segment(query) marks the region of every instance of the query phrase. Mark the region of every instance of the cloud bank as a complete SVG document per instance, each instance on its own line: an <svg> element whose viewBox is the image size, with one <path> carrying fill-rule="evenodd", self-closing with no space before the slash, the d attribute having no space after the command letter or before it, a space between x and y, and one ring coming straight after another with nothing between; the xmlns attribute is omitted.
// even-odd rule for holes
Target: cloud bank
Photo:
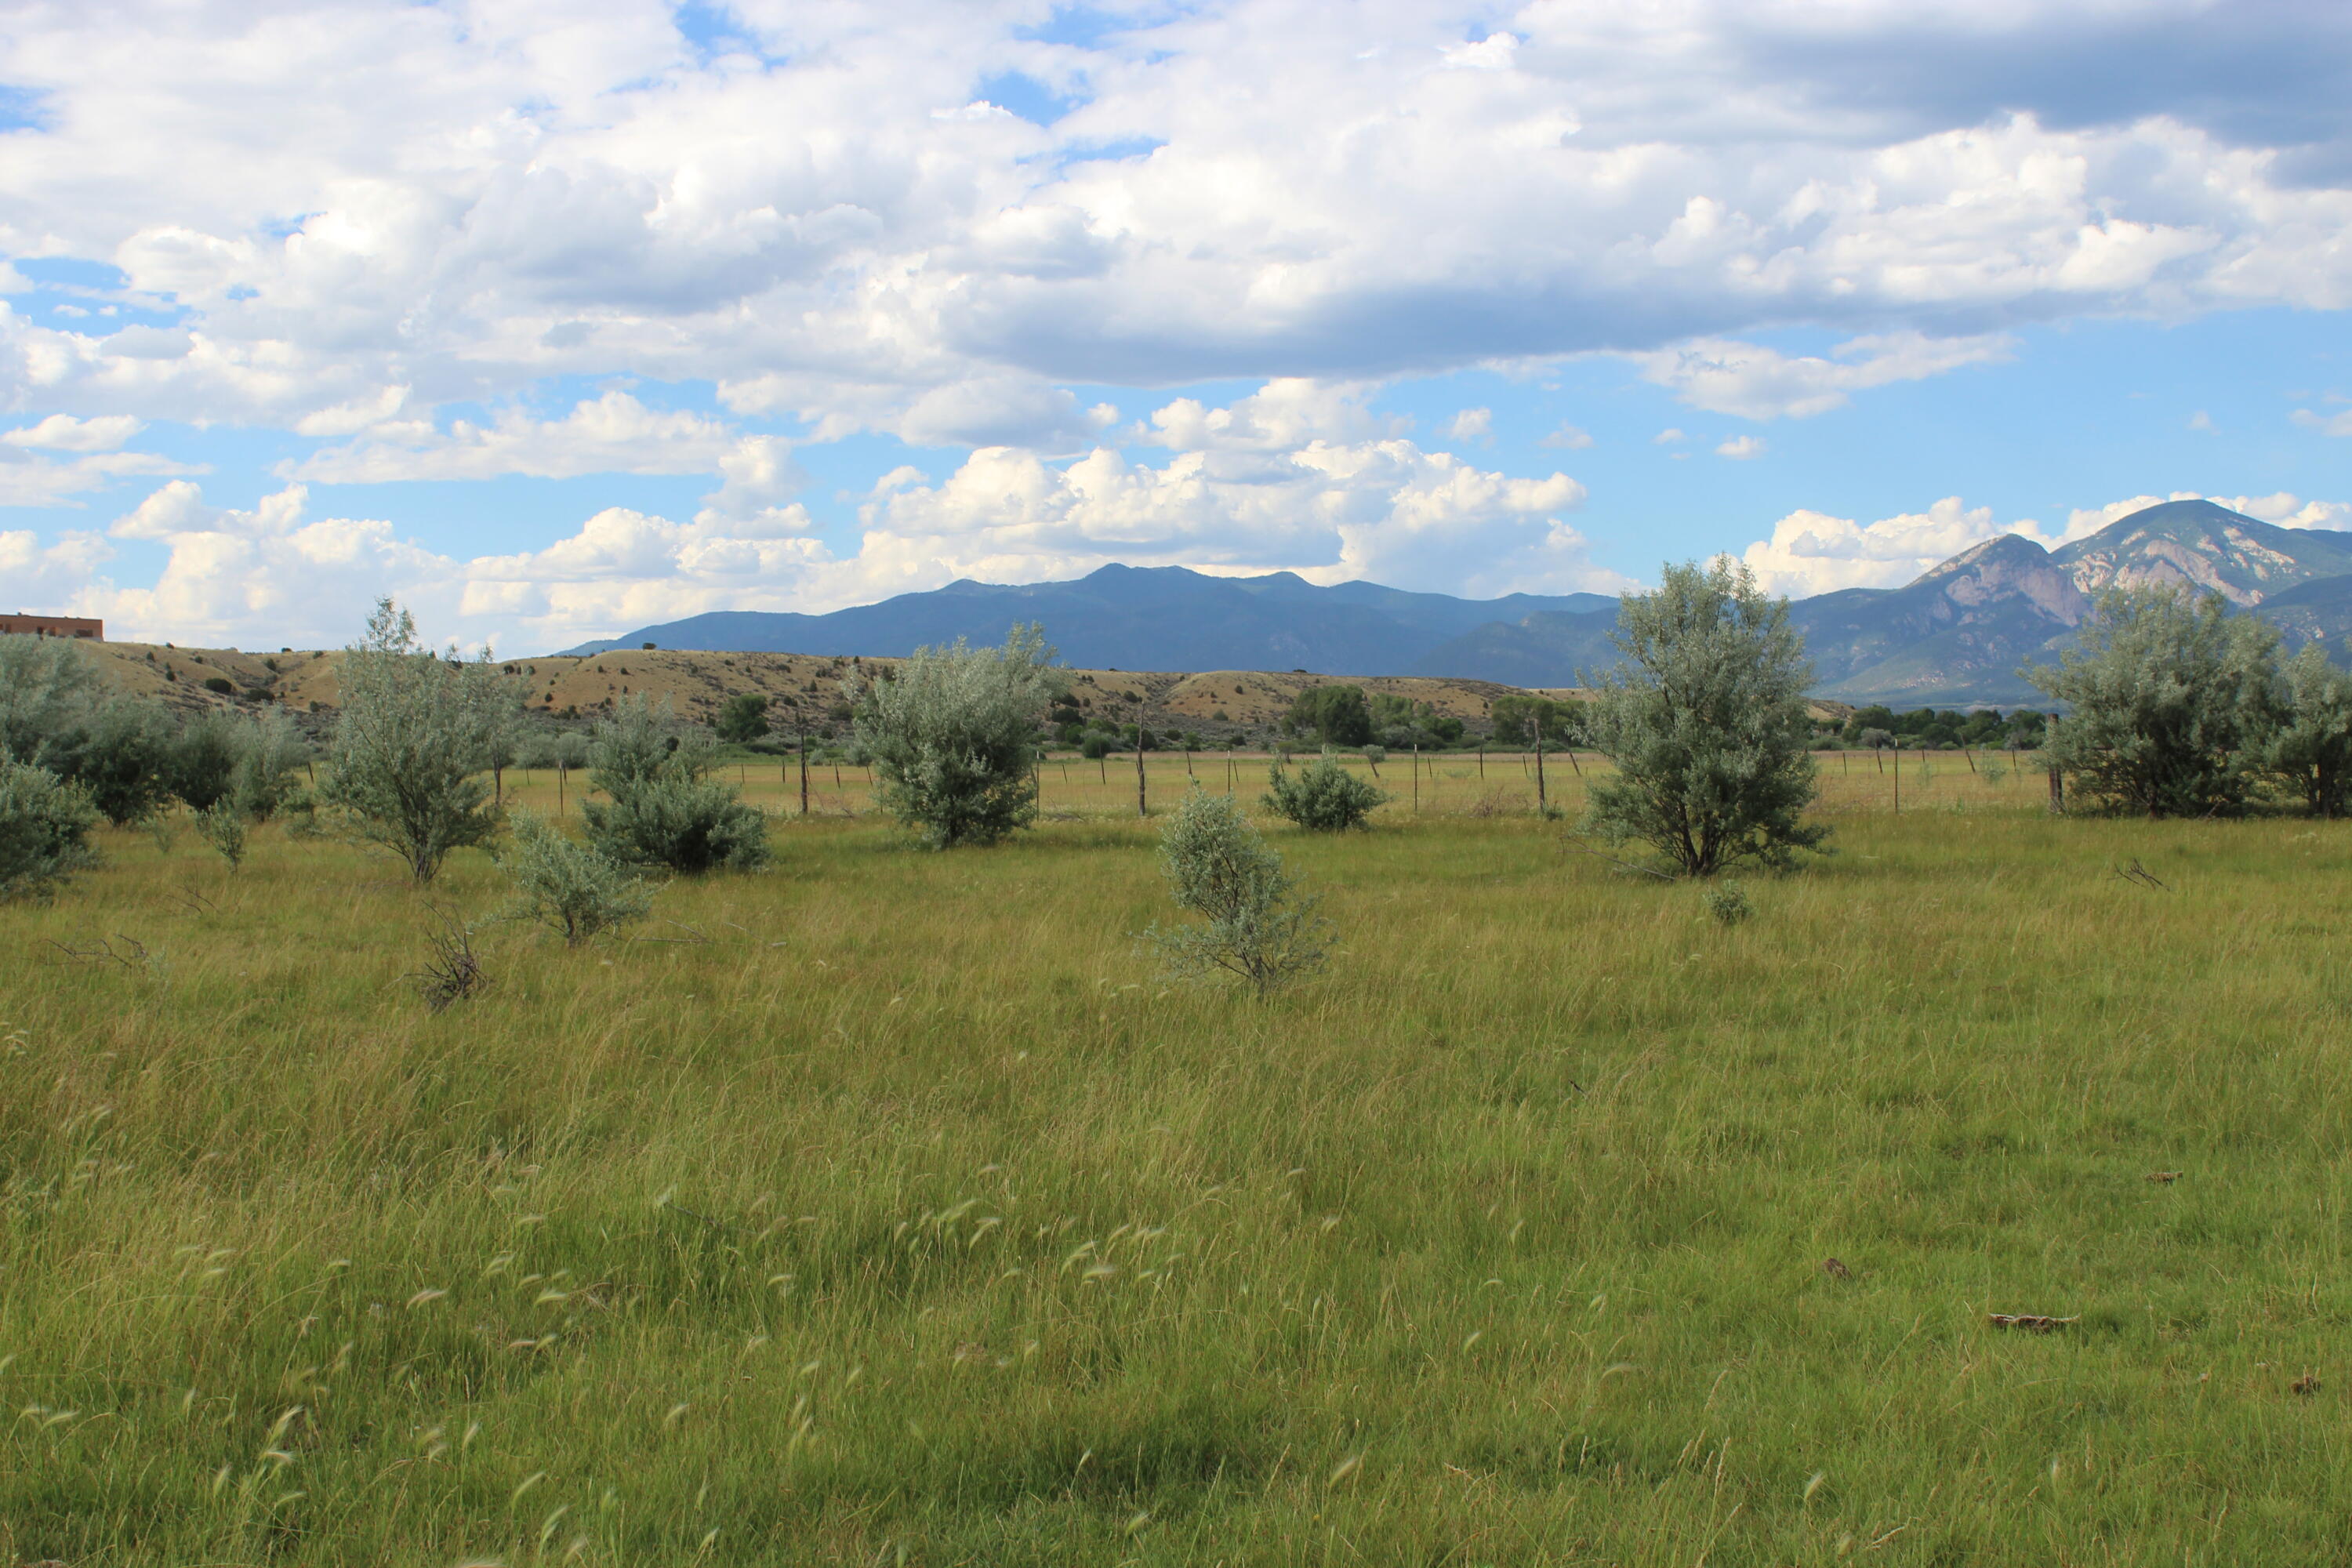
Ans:
<svg viewBox="0 0 2352 1568"><path fill-rule="evenodd" d="M1591 562L1586 541L1567 521L1587 494L1569 474L1516 478L1420 446L1366 406L1366 387L1275 382L1221 408L1174 399L1142 424L1166 460L1140 463L1105 445L1066 463L1015 446L980 447L937 483L909 467L884 475L860 500L861 543L839 558L814 536L789 444L695 419L673 420L611 393L555 420L515 416L449 431L388 426L327 453L254 509L213 507L190 479L170 481L106 529L45 548L28 533L1 536L27 580L82 612L108 616L120 635L213 643L340 642L353 606L388 590L415 604L426 624L551 647L626 626L725 608L824 610L969 576L1001 581L1079 574L1112 561L1242 572L1292 569L1317 580L1447 578L1478 594L1559 584L1613 591L1630 581ZM582 471L579 463L662 462L667 452L687 471L715 463L721 480L689 522L612 507L541 550L459 559L420 547L382 520L314 516L304 476L419 477L486 472L491 464L529 462L550 473ZM152 587L118 587L108 575L119 540L162 550L166 563ZM644 444L649 427L676 437Z"/></svg>
<svg viewBox="0 0 2352 1568"><path fill-rule="evenodd" d="M1065 385L1293 374L1341 382L1532 356L1622 351L1695 405L1762 418L1817 412L1860 390L1997 358L2008 327L2095 311L2180 312L2265 302L2336 309L2352 300L2345 100L2352 16L2337 6L2116 0L2091 8L1863 0L1832 8L1707 0L1542 1L1463 17L1402 0L1329 8L1232 0L1183 8L1108 5L1080 31L1036 4L734 5L722 37L661 0L478 0L443 6L354 0L325 26L310 5L36 5L0 37L0 79L38 98L38 126L0 136L0 250L118 268L116 299L156 318L103 329L0 316L0 380L16 408L331 428L394 396L414 409L505 397L556 374L635 374L716 384L734 411L796 416L821 437L878 429L918 442L1081 450L1092 432ZM1836 359L1787 359L1739 344L1737 333L1813 322L1853 337Z"/></svg>

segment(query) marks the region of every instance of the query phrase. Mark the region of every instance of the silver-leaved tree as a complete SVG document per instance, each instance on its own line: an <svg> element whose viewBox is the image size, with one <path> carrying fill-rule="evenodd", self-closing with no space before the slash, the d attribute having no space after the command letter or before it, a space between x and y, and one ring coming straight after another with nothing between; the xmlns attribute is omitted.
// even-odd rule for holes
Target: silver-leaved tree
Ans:
<svg viewBox="0 0 2352 1568"><path fill-rule="evenodd" d="M1597 690L1582 722L1587 743L1614 761L1614 774L1591 780L1583 828L1611 841L1646 843L1685 875L1706 877L1745 860L1785 868L1798 850L1818 849L1829 830L1801 818L1818 791L1804 693L1812 673L1801 636L1790 624L1785 601L1764 595L1745 565L1719 557L1709 565L1666 565L1656 592L1625 596L1613 640L1623 658L1617 668L1590 682Z"/></svg>
<svg viewBox="0 0 2352 1568"><path fill-rule="evenodd" d="M1045 713L1062 683L1040 626L1013 626L1003 647L973 649L961 637L950 647L920 647L903 663L869 684L856 696L856 737L871 760L882 805L934 848L993 843L1034 821L1036 806L1035 768Z"/></svg>
<svg viewBox="0 0 2352 1568"><path fill-rule="evenodd" d="M330 767L320 792L326 803L340 809L354 836L396 854L418 882L430 881L451 849L485 843L499 826L489 781L481 777L520 709L521 689L485 659L467 664L436 653L419 643L411 615L387 598L378 601L362 640L348 649L339 672L342 697Z"/></svg>

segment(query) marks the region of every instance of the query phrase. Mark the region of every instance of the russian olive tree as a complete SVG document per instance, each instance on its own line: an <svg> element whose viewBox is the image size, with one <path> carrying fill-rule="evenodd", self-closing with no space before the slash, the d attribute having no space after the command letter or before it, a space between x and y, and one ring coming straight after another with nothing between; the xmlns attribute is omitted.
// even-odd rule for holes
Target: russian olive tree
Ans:
<svg viewBox="0 0 2352 1568"><path fill-rule="evenodd" d="M1598 679L1582 723L1586 743L1612 759L1616 771L1591 781L1583 828L1612 841L1645 843L1685 875L1705 877L1748 859L1784 868L1800 849L1817 849L1829 830L1801 819L1818 787L1804 691L1812 675L1801 636L1790 624L1785 601L1764 595L1748 569L1720 557L1709 565L1666 565L1656 592L1625 596L1612 639L1623 658L1617 668Z"/></svg>
<svg viewBox="0 0 2352 1568"><path fill-rule="evenodd" d="M499 825L490 784L481 778L520 698L520 689L486 659L464 665L422 646L410 615L387 597L378 602L362 639L348 650L340 669L342 699L330 766L320 793L325 803L341 809L354 837L395 854L419 883L432 879L451 849L486 843Z"/></svg>
<svg viewBox="0 0 2352 1568"><path fill-rule="evenodd" d="M2056 666L2028 666L2021 672L2069 711L2052 729L2043 754L2088 800L2107 809L2155 817L2236 813L2242 809L2267 766L2266 752L2280 718L2275 628L2251 616L2234 616L2218 594L2192 597L2164 585L2105 589L2094 601L2094 614L2076 632L2080 649L2064 651Z"/></svg>
<svg viewBox="0 0 2352 1568"><path fill-rule="evenodd" d="M994 843L1034 822L1037 805L1034 767L1042 752L1040 723L1062 683L1040 626L1013 626L1002 648L972 648L961 638L949 647L924 647L856 694L856 738L871 762L882 805L934 848Z"/></svg>
<svg viewBox="0 0 2352 1568"><path fill-rule="evenodd" d="M2264 749L2267 764L2279 782L2301 799L2315 816L2331 819L2343 815L2352 799L2352 675L2332 665L2319 643L2306 645L2283 668L2280 695L2284 711Z"/></svg>
<svg viewBox="0 0 2352 1568"><path fill-rule="evenodd" d="M560 828L537 813L515 813L511 838L499 857L515 893L502 918L539 922L560 934L567 946L580 946L601 933L644 916L651 906L651 892L636 872L595 849L568 838Z"/></svg>

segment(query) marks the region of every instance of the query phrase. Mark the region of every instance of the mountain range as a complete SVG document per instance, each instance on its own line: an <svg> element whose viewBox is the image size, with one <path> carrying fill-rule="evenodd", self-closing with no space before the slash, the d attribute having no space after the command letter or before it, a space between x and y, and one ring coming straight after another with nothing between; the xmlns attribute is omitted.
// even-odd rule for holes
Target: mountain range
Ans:
<svg viewBox="0 0 2352 1568"><path fill-rule="evenodd" d="M1618 601L1602 595L1514 595L1483 602L1355 582L1320 587L1287 572L1244 578L1215 577L1181 567L1139 568L1112 564L1076 580L1003 586L961 580L934 590L819 616L719 611L583 645L566 653L593 654L654 645L667 649L895 657L964 637L976 644L1001 642L1013 623L1040 622L1066 662L1079 668L1169 671L1223 669L1304 670L1372 675L1430 673L1418 666L1460 662L1451 647L1488 625L1549 615L1593 616L1613 626Z"/></svg>
<svg viewBox="0 0 2352 1568"><path fill-rule="evenodd" d="M1526 687L1561 687L1614 663L1615 598L1592 593L1472 600L1354 582L1318 587L1288 572L1247 578L1212 577L1185 568L1108 566L1075 581L1006 586L968 582L821 616L748 612L706 614L565 651L586 655L653 644L664 649L892 656L964 637L976 643L1000 641L1013 622L1040 621L1067 662L1080 667L1139 670L1302 669L1338 674L1465 677ZM2274 622L2291 648L2315 638L2339 645L2352 629L2352 535L2278 527L2201 500L2154 505L2053 552L2015 534L1982 542L1896 589L1847 589L1794 601L1790 608L1817 667L1816 696L1907 707L2031 703L2039 694L2015 672L2022 662L2053 660L2091 610L2093 594L2110 584L2168 584L2218 593L2238 609Z"/></svg>

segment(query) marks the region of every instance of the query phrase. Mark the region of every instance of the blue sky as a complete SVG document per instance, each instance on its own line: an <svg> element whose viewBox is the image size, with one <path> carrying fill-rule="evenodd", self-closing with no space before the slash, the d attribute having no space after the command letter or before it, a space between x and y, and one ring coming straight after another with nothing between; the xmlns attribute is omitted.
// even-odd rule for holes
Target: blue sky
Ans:
<svg viewBox="0 0 2352 1568"><path fill-rule="evenodd" d="M1996 532L2075 538L2147 500L2201 493L2294 527L2352 526L2351 168L2340 98L2352 37L2340 6L2124 0L2087 8L1994 4L1199 5L803 6L478 1L220 13L132 3L102 18L48 13L0 42L0 575L23 605L106 615L120 635L259 647L345 641L381 592L415 605L428 632L530 651L714 608L825 609L953 580L1066 577L1110 561L1370 579L1459 594L1624 588L1666 560L1731 552L1782 593L1893 584Z"/></svg>

